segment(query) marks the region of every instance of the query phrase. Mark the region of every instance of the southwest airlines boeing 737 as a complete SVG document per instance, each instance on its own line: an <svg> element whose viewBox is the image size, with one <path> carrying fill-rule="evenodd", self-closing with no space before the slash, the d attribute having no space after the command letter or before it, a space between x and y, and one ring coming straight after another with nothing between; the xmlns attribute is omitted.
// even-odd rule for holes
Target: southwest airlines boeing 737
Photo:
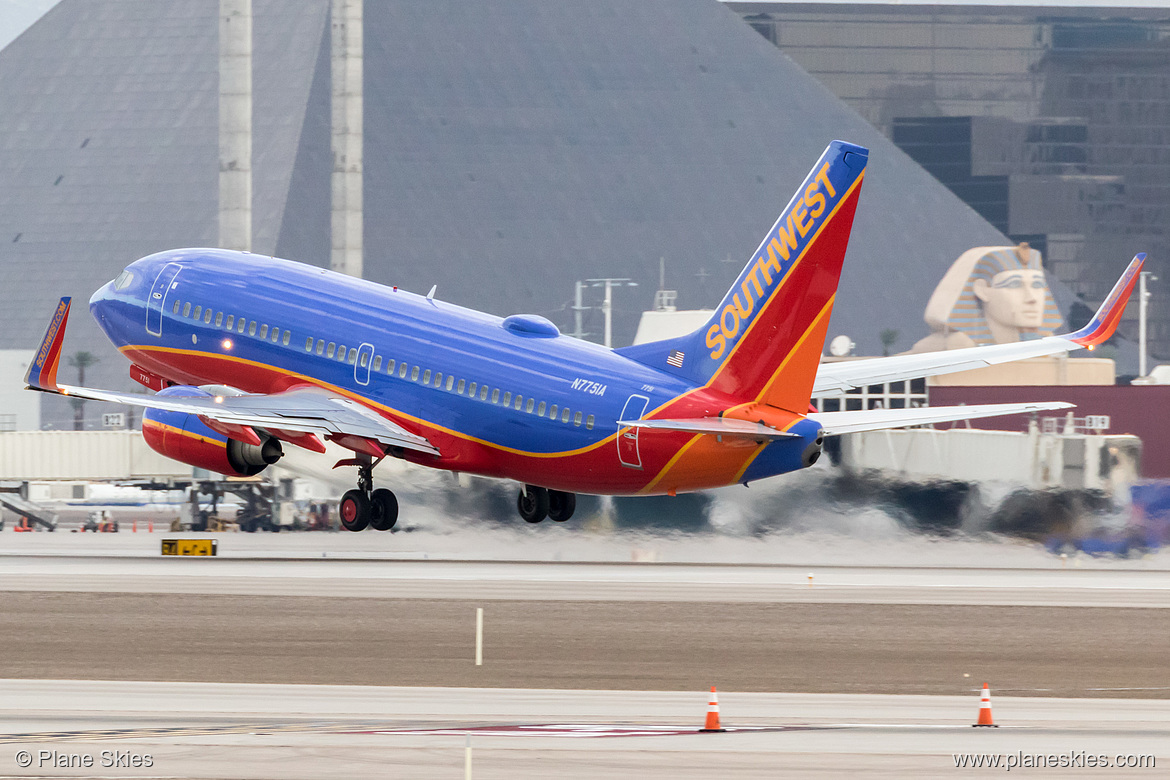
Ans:
<svg viewBox="0 0 1170 780"><path fill-rule="evenodd" d="M388 488L373 489L373 469L388 456L431 467L520 482L519 511L528 522L569 519L578 493L625 495L675 494L762 479L813 465L827 435L1066 407L1062 402L828 412L810 411L810 399L872 384L952 372L1100 344L1114 332L1145 257L1136 257L1090 324L1073 333L1017 343L820 365L820 358L868 159L867 149L834 140L821 156L705 326L688 336L613 350L562 335L551 322L536 315L497 317L297 262L217 249L177 249L139 259L93 294L89 308L104 332L130 362L131 377L157 393L141 395L58 385L57 374L70 300L62 298L27 376L28 386L41 391L144 407L143 435L154 450L182 462L228 475L253 476L281 458L286 444L324 453L327 439L355 453L338 464L357 466L357 486L340 499L340 519L347 530L390 529L398 517L397 499Z"/></svg>

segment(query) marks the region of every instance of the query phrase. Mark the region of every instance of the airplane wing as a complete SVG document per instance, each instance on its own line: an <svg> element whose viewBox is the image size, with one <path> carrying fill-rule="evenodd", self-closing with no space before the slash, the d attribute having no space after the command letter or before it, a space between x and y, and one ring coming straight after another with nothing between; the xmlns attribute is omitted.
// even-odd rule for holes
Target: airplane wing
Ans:
<svg viewBox="0 0 1170 780"><path fill-rule="evenodd" d="M1036 340L924 353L821 364L812 391L813 397L833 397L842 395L849 390L868 385L953 373L1029 358L1056 354L1084 347L1091 349L1109 339L1115 331L1146 256L1140 252L1131 262L1091 321L1082 328L1072 333L1041 338Z"/></svg>
<svg viewBox="0 0 1170 780"><path fill-rule="evenodd" d="M1035 403L1014 403L940 407L921 407L909 409L881 409L835 412L823 412L809 413L808 418L822 424L823 433L827 435L845 434L968 419L1059 409L1072 408L1073 404L1062 402L1039 402Z"/></svg>
<svg viewBox="0 0 1170 780"><path fill-rule="evenodd" d="M26 377L29 388L61 395L197 415L225 426L243 429L252 427L325 436L349 448L380 455L387 446L440 455L439 451L423 437L410 432L358 402L322 388L300 388L276 394L224 394L205 397L163 396L116 392L57 384L56 379L61 347L70 304L70 298L62 298ZM377 442L381 447L369 448L367 442Z"/></svg>

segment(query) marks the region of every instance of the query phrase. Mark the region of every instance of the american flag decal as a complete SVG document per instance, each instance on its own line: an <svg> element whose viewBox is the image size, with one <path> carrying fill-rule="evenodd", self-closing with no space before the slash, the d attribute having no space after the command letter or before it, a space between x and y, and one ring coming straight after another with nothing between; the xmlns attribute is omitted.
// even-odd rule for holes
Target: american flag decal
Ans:
<svg viewBox="0 0 1170 780"><path fill-rule="evenodd" d="M667 359L667 363L670 365L678 368L682 368L684 357L684 352L677 350L672 350Z"/></svg>

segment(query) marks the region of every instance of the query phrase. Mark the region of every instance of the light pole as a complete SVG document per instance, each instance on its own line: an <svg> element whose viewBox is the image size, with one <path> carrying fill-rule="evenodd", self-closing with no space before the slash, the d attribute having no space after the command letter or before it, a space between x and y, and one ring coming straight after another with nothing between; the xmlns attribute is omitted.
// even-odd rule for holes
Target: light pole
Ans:
<svg viewBox="0 0 1170 780"><path fill-rule="evenodd" d="M1147 376L1147 311L1150 294L1147 289L1147 281L1157 281L1158 277L1154 276L1152 272L1141 272L1139 276L1139 374L1142 378Z"/></svg>
<svg viewBox="0 0 1170 780"><path fill-rule="evenodd" d="M605 295L602 305L602 310L604 314L605 329L604 334L604 346L612 348L612 290L614 286L636 287L637 283L625 278L602 278L598 279L586 279L587 283L594 287L605 286Z"/></svg>

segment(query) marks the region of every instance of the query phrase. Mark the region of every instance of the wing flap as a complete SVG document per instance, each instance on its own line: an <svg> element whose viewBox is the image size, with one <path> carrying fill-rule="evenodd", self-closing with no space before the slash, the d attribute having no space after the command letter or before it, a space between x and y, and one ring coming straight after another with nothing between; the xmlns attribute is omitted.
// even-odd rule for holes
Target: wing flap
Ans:
<svg viewBox="0 0 1170 780"><path fill-rule="evenodd" d="M307 388L270 395L217 396L210 398L172 396L165 397L115 392L70 386L60 386L57 391L64 395L141 407L200 415L230 426L269 428L306 434L367 439L392 447L399 447L438 456L440 452L425 438L412 433L351 399L339 397L321 390Z"/></svg>
<svg viewBox="0 0 1170 780"><path fill-rule="evenodd" d="M940 407L922 407L910 409L881 409L835 412L824 412L810 413L808 417L822 425L823 432L827 435L844 434L978 418L1070 408L1075 405L1065 402L1036 402Z"/></svg>

